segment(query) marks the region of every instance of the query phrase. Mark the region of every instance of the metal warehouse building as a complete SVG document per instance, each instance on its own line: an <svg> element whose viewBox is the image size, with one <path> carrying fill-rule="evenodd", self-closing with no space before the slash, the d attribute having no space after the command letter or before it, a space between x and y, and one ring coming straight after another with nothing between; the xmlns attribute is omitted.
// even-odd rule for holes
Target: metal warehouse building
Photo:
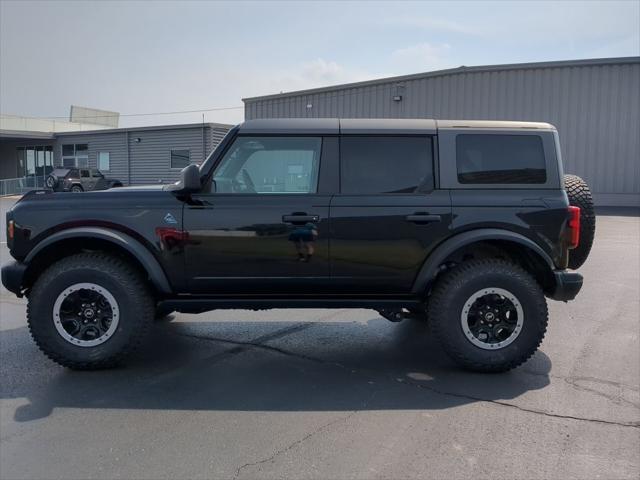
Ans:
<svg viewBox="0 0 640 480"><path fill-rule="evenodd" d="M245 99L245 119L300 117L468 119L542 121L554 124L559 131L566 173L581 175L591 185L597 205L640 206L640 57L619 58L465 67L266 96Z"/></svg>

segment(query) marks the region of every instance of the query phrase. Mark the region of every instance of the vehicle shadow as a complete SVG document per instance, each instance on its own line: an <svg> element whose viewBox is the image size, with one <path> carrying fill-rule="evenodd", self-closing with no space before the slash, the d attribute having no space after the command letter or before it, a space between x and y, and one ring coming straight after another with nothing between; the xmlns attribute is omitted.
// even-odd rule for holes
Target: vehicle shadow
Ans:
<svg viewBox="0 0 640 480"><path fill-rule="evenodd" d="M155 325L144 347L124 368L93 372L74 372L55 365L38 352L25 327L0 332L3 362L0 398L26 398L29 403L16 407L14 421L26 422L48 416L56 408L101 409L155 409L180 410L261 411L441 410L479 401L509 401L529 391L544 388L549 382L550 360L541 350L524 366L504 374L480 374L463 371L454 365L429 335L425 323L414 321L392 324L378 317L365 322L178 322Z"/></svg>

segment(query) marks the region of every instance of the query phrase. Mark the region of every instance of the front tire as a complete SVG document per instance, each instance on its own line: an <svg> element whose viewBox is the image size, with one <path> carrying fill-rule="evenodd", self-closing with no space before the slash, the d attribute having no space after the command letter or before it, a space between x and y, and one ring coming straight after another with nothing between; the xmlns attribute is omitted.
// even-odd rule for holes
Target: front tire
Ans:
<svg viewBox="0 0 640 480"><path fill-rule="evenodd" d="M74 193L78 193L83 192L83 188L79 185L73 185L70 191Z"/></svg>
<svg viewBox="0 0 640 480"><path fill-rule="evenodd" d="M450 357L465 369L482 372L504 372L519 366L531 357L543 340L548 322L548 311L544 294L535 279L520 267L505 260L489 259L464 262L454 268L439 279L429 299L428 314L432 331Z"/></svg>
<svg viewBox="0 0 640 480"><path fill-rule="evenodd" d="M51 359L61 365L71 369L86 370L109 368L122 364L140 343L153 319L155 307L152 294L142 276L123 260L103 253L83 253L67 257L53 264L37 280L28 296L27 319L30 332L39 348Z"/></svg>

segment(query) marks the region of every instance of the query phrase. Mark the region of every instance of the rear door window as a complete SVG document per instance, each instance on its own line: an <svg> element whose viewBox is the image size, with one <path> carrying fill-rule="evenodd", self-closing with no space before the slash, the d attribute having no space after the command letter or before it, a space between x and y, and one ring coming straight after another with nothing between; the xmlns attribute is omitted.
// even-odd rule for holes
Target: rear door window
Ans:
<svg viewBox="0 0 640 480"><path fill-rule="evenodd" d="M82 178L88 178L90 177L89 170L80 170L81 179Z"/></svg>
<svg viewBox="0 0 640 480"><path fill-rule="evenodd" d="M409 194L433 189L433 158L431 137L423 136L342 136L340 145L341 157L340 165L341 175L341 194Z"/></svg>
<svg viewBox="0 0 640 480"><path fill-rule="evenodd" d="M545 158L542 140L538 135L464 134L458 134L456 138L456 159L458 182L462 184L543 184L547 181Z"/></svg>

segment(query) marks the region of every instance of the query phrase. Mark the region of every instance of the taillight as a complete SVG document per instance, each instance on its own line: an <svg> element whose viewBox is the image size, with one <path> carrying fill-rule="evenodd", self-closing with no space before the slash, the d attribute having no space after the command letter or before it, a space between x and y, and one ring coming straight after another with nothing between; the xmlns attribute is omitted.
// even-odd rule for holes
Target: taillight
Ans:
<svg viewBox="0 0 640 480"><path fill-rule="evenodd" d="M569 213L568 228L568 238L569 242L568 247L570 249L574 249L578 247L580 238L580 208L575 206L569 206L568 209Z"/></svg>
<svg viewBox="0 0 640 480"><path fill-rule="evenodd" d="M9 240L13 240L14 236L14 220L9 220L7 224L7 236Z"/></svg>

